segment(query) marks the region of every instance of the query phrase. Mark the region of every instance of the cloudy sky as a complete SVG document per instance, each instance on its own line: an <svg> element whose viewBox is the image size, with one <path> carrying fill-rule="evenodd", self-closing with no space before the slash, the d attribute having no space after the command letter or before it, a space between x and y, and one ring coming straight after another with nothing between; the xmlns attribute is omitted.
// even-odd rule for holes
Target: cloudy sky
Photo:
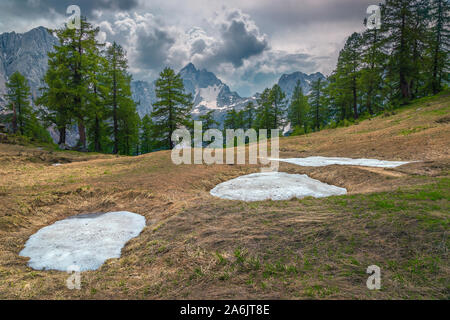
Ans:
<svg viewBox="0 0 450 320"><path fill-rule="evenodd" d="M178 70L189 62L193 62L197 68L205 68L213 72L223 81L243 96L250 95L276 82L281 74L297 71L308 73L321 72L327 75L332 71L336 63L338 53L348 36L353 32L362 30L367 7L371 4L377 4L378 0L232 0L225 1L212 0L27 0L0 0L0 33L13 31L24 32L41 25L52 28L61 26L67 18L66 10L69 5L76 4L81 8L81 13L96 25L100 26L100 40L107 42L117 41L126 48L129 60L130 69L135 79L154 80L165 65Z"/></svg>

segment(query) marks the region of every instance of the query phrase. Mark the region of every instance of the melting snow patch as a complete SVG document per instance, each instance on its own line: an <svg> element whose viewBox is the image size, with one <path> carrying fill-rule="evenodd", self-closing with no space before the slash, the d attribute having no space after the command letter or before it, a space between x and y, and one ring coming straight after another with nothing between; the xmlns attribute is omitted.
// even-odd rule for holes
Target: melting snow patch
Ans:
<svg viewBox="0 0 450 320"><path fill-rule="evenodd" d="M252 201L275 200L287 200L293 198L303 198L308 196L312 196L317 198L338 195L346 194L347 190L339 187L326 184L314 179L310 178L306 175L292 174L281 172L269 172L267 173L256 173L243 176L224 182L218 185L210 191L212 195L223 199L234 200Z"/></svg>
<svg viewBox="0 0 450 320"><path fill-rule="evenodd" d="M277 159L270 159L272 160L281 161L294 164L301 166L305 166L316 167L332 165L351 165L358 166L377 167L392 168L407 164L411 162L397 161L389 161L373 159L357 159L334 157L324 157L318 156L316 157L299 158Z"/></svg>
<svg viewBox="0 0 450 320"><path fill-rule="evenodd" d="M74 216L57 222L41 229L29 238L20 254L21 256L30 257L28 265L32 268L38 270L48 269L66 271L69 266L75 265L80 267L80 271L97 270L107 259L120 257L122 248L127 241L139 235L145 226L145 218L139 214L123 211L121 212L112 212L101 214L91 214Z"/></svg>

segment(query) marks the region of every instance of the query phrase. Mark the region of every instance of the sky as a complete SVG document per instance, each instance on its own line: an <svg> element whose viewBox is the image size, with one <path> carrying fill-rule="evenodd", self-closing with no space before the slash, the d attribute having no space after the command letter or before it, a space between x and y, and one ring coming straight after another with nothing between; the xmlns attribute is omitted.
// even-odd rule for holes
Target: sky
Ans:
<svg viewBox="0 0 450 320"><path fill-rule="evenodd" d="M191 61L199 70L204 68L215 73L219 78L242 96L249 96L275 84L282 74L300 71L308 74L318 72L329 75L335 67L339 52L350 34L364 30L363 21L367 16L366 11L369 5L377 4L380 0L231 0L225 1L209 0L23 0L0 0L0 32L25 32L35 27L42 26L53 28L61 27L70 16L65 12L68 6L74 4L80 7L82 16L87 16L90 22L100 27L99 40L108 43L116 41L126 49L131 73L136 80L154 81L165 65L178 70Z"/></svg>

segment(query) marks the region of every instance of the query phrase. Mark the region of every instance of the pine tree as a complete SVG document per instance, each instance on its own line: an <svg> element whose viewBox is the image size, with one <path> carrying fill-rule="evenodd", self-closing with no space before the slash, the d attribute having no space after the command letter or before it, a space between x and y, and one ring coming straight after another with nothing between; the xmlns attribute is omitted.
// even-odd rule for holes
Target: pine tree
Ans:
<svg viewBox="0 0 450 320"><path fill-rule="evenodd" d="M390 56L388 67L389 78L396 79L393 87L398 91L401 102L408 102L412 96L411 81L414 73L413 44L414 39L413 28L415 20L414 8L419 0L387 0L382 6L382 32L384 36L385 50Z"/></svg>
<svg viewBox="0 0 450 320"><path fill-rule="evenodd" d="M430 0L430 9L431 31L429 44L431 49L430 55L431 57L431 64L430 69L432 70L431 75L431 89L433 94L437 94L442 88L442 79L448 81L448 68L449 64L448 59L448 49L450 44L449 39L450 28L449 24L450 20L450 6L448 0Z"/></svg>
<svg viewBox="0 0 450 320"><path fill-rule="evenodd" d="M8 92L7 90L6 98L8 102L7 107L8 109L12 110L13 114L12 123L14 133L20 132L20 134L24 136L27 123L30 119L31 114L30 97L30 89L27 82L26 78L17 71L10 76L9 80L6 85Z"/></svg>
<svg viewBox="0 0 450 320"><path fill-rule="evenodd" d="M172 149L174 145L171 138L174 131L181 126L191 127L190 119L191 120L190 112L192 108L192 99L191 95L185 94L183 81L178 73L177 75L171 68L166 67L160 74L160 76L156 82L156 96L158 101L153 105L154 109L151 116L154 120L155 128L154 134L161 139L160 142L161 147Z"/></svg>
<svg viewBox="0 0 450 320"><path fill-rule="evenodd" d="M312 127L317 131L321 129L321 127L325 124L327 120L327 116L325 106L325 99L324 95L325 89L325 85L324 81L320 78L319 78L311 83L311 92L308 99L309 100L310 110L309 117L312 123Z"/></svg>
<svg viewBox="0 0 450 320"><path fill-rule="evenodd" d="M342 82L344 88L349 91L349 95L351 100L351 106L353 110L353 115L354 119L357 119L359 115L358 110L358 94L359 90L358 86L360 74L361 66L361 43L362 39L360 34L354 32L347 40L345 45L339 56L338 61L338 69L340 73L340 78Z"/></svg>
<svg viewBox="0 0 450 320"><path fill-rule="evenodd" d="M141 123L140 148L141 153L143 154L151 152L154 149L153 136L154 125L152 120L150 116L146 115L142 118Z"/></svg>
<svg viewBox="0 0 450 320"><path fill-rule="evenodd" d="M425 70L424 66L427 59L426 55L426 48L428 45L426 41L429 33L428 28L430 21L429 10L430 12L429 0L416 0L414 7L412 9L411 38L412 53L411 54L411 62L412 68L410 82L411 98L417 98L423 95L425 90L427 74L429 74L428 70Z"/></svg>
<svg viewBox="0 0 450 320"><path fill-rule="evenodd" d="M58 130L59 136L58 145L66 145L66 132L67 128L71 123L73 118L73 114L71 106L71 99L69 83L70 73L67 68L64 44L60 39L60 46L58 46L56 51L48 53L48 68L43 80L44 80L45 86L41 88L41 96L37 99L36 104L45 106L46 108L42 110L42 118L47 125L54 124Z"/></svg>
<svg viewBox="0 0 450 320"><path fill-rule="evenodd" d="M244 118L244 114L243 110L239 111L240 112L236 111L234 108L227 111L224 122L224 129L239 129L244 128L245 121Z"/></svg>
<svg viewBox="0 0 450 320"><path fill-rule="evenodd" d="M79 135L79 147L83 150L87 149L86 129L85 128L89 91L91 87L91 76L93 72L92 68L95 66L92 62L97 54L99 45L96 40L99 28L95 28L87 21L85 17L80 18L80 28L71 28L65 27L54 31L59 39L59 45L54 46L54 52L49 52L49 68L45 77L46 86L43 90L43 98L39 101L50 109L49 119L57 124L60 135L60 142L65 144L65 128L72 117L77 120ZM56 101L61 98L60 102Z"/></svg>
<svg viewBox="0 0 450 320"><path fill-rule="evenodd" d="M96 55L91 56L91 62L92 66L89 74L91 86L87 92L88 94L86 101L87 105L86 112L86 116L87 132L89 144L89 150L97 152L108 152L109 150L110 139L108 129L107 120L109 115L107 105L109 100L108 65L106 58L100 55L100 51Z"/></svg>
<svg viewBox="0 0 450 320"><path fill-rule="evenodd" d="M118 124L118 153L126 155L132 155L138 153L139 138L139 133L140 119L138 113L137 115L136 106L133 100L129 99L125 99L120 102L117 110Z"/></svg>
<svg viewBox="0 0 450 320"><path fill-rule="evenodd" d="M243 120L244 124L244 128L247 129L253 128L255 121L256 110L255 106L253 102L249 102L244 108L243 111L243 115L244 119Z"/></svg>
<svg viewBox="0 0 450 320"><path fill-rule="evenodd" d="M362 53L361 61L363 66L361 70L359 82L360 95L365 104L365 108L371 116L377 111L382 108L383 98L381 94L383 86L383 77L384 65L387 59L387 55L382 50L383 43L381 40L379 29L367 29L362 35L361 49Z"/></svg>
<svg viewBox="0 0 450 320"><path fill-rule="evenodd" d="M260 95L257 100L258 106L256 113L256 129L268 129L268 136L270 133L270 129L273 129L274 117L272 110L271 90L267 87Z"/></svg>
<svg viewBox="0 0 450 320"><path fill-rule="evenodd" d="M273 115L273 129L277 129L284 125L284 119L286 111L286 96L279 85L275 84L272 88L270 92L270 96L269 98L271 102L272 106L272 110L271 111Z"/></svg>
<svg viewBox="0 0 450 320"><path fill-rule="evenodd" d="M291 98L291 102L289 106L288 117L292 128L302 128L305 132L307 129L307 125L306 116L309 110L309 106L307 97L303 93L300 81L297 81L293 94Z"/></svg>
<svg viewBox="0 0 450 320"><path fill-rule="evenodd" d="M106 50L107 70L107 84L109 96L107 104L112 118L112 127L111 131L113 139L113 146L112 150L113 154L117 154L119 151L119 108L123 105L128 105L132 103L130 85L131 79L127 72L128 64L125 52L121 46L115 42Z"/></svg>

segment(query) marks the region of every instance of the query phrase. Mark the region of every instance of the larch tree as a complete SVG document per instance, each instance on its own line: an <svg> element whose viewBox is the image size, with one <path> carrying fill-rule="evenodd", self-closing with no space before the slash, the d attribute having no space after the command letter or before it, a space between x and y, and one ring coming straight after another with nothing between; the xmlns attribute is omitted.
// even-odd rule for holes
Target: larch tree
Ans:
<svg viewBox="0 0 450 320"><path fill-rule="evenodd" d="M304 95L302 89L300 81L297 81L291 100L289 107L288 114L288 118L291 124L291 128L302 128L305 132L307 128L307 114L309 110L308 98Z"/></svg>
<svg viewBox="0 0 450 320"><path fill-rule="evenodd" d="M174 131L182 126L189 127L193 125L190 123L191 117L190 113L192 108L192 96L185 93L183 81L180 75L175 73L171 68L166 67L160 74L160 75L156 82L156 92L157 102L153 104L154 109L151 115L154 122L155 134L159 139L161 147L171 149L175 146L171 139Z"/></svg>
<svg viewBox="0 0 450 320"><path fill-rule="evenodd" d="M311 119L312 127L317 131L325 124L327 117L325 105L325 98L324 94L325 90L325 82L320 78L319 78L311 83L311 91L309 95L308 100L310 106L310 110L309 117Z"/></svg>
<svg viewBox="0 0 450 320"><path fill-rule="evenodd" d="M19 132L21 135L25 135L26 125L29 120L31 115L30 96L30 88L27 79L17 71L10 76L9 80L6 84L7 90L6 98L8 103L7 108L11 110L13 114L12 117L12 122L13 132L15 133Z"/></svg>

